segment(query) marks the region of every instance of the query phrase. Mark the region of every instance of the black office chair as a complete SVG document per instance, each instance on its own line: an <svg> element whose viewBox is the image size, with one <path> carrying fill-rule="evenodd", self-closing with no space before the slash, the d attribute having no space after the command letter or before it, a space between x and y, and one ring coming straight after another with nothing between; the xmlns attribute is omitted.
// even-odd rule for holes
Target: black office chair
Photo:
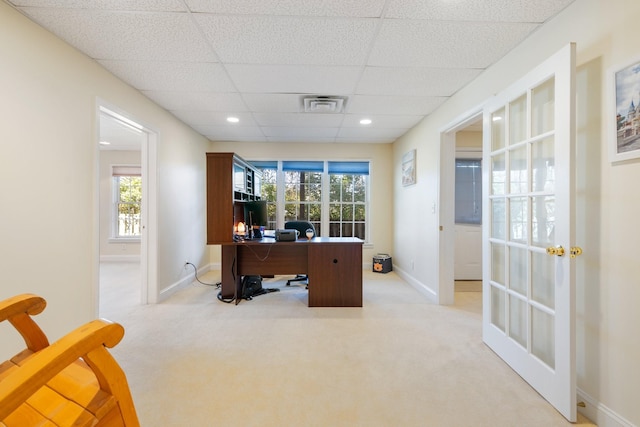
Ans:
<svg viewBox="0 0 640 427"><path fill-rule="evenodd" d="M284 229L293 229L299 231L298 238L307 238L306 233L309 228L313 231L313 237L316 237L316 233L315 228L311 222L305 221L289 221L285 223ZM306 288L308 289L308 275L297 275L296 277L287 281L286 286L290 286L291 282L306 282Z"/></svg>

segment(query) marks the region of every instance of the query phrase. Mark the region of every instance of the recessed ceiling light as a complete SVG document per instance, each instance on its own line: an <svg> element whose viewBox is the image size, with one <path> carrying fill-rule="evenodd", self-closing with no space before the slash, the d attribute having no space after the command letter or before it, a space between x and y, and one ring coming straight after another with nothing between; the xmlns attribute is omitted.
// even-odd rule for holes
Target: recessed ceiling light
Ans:
<svg viewBox="0 0 640 427"><path fill-rule="evenodd" d="M235 117L227 117L227 121L231 123L237 123L239 122L239 118Z"/></svg>
<svg viewBox="0 0 640 427"><path fill-rule="evenodd" d="M360 124L364 125L368 125L372 123L372 120L370 119L362 119L361 121L360 119Z"/></svg>
<svg viewBox="0 0 640 427"><path fill-rule="evenodd" d="M99 141L99 144L102 145L110 145L111 143L107 141Z"/></svg>

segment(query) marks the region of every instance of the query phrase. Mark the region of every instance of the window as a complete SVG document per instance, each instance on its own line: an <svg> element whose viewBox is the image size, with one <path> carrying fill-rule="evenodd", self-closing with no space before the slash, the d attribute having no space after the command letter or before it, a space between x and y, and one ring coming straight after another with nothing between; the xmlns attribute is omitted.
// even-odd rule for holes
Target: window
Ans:
<svg viewBox="0 0 640 427"><path fill-rule="evenodd" d="M114 202L114 237L119 238L133 238L140 237L140 219L142 192L142 180L139 166L113 166Z"/></svg>
<svg viewBox="0 0 640 427"><path fill-rule="evenodd" d="M267 221L266 228L270 230L275 230L277 227L277 218L276 214L277 210L277 175L278 161L254 161L256 162L251 162L253 166L260 170L262 174L262 179L259 188L261 200L266 201L267 205Z"/></svg>
<svg viewBox="0 0 640 427"><path fill-rule="evenodd" d="M459 224L481 224L482 214L482 186L481 159L463 159L457 158L455 165L455 222Z"/></svg>
<svg viewBox="0 0 640 427"><path fill-rule="evenodd" d="M267 202L269 220L268 229L282 228L287 220L305 220L313 223L318 236L341 237L357 237L368 241L369 162L307 161L250 161L252 165L261 170L263 176L261 198Z"/></svg>
<svg viewBox="0 0 640 427"><path fill-rule="evenodd" d="M323 162L283 162L284 180L284 221L302 220L311 222L315 227L317 235L322 235L322 189L323 171L324 167Z"/></svg>
<svg viewBox="0 0 640 427"><path fill-rule="evenodd" d="M330 184L329 201L329 237L357 237L366 241L367 193L368 162L329 162L328 168Z"/></svg>

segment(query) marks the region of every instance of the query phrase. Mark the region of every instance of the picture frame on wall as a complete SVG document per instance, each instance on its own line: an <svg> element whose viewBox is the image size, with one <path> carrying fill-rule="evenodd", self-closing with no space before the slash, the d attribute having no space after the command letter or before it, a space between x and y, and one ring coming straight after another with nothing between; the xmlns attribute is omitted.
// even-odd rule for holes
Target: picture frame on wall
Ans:
<svg viewBox="0 0 640 427"><path fill-rule="evenodd" d="M403 155L402 160L402 185L407 186L412 185L416 183L416 150L414 149Z"/></svg>
<svg viewBox="0 0 640 427"><path fill-rule="evenodd" d="M610 84L613 94L612 101L613 105L609 110L610 133L613 139L609 145L610 162L616 162L640 158L640 57L621 66L612 67L609 73Z"/></svg>

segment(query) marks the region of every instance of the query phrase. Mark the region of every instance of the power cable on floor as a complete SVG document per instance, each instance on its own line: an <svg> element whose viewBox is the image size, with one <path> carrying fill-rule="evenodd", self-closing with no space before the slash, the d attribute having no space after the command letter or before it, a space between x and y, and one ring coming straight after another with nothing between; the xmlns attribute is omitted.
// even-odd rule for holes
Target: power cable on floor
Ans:
<svg viewBox="0 0 640 427"><path fill-rule="evenodd" d="M195 277L197 281L201 284L208 286L215 286L216 288L220 288L221 286L221 282L218 282L214 284L202 282L198 277L198 273L197 268L193 263L188 262L187 261L185 265L189 265L192 266L195 272Z"/></svg>

